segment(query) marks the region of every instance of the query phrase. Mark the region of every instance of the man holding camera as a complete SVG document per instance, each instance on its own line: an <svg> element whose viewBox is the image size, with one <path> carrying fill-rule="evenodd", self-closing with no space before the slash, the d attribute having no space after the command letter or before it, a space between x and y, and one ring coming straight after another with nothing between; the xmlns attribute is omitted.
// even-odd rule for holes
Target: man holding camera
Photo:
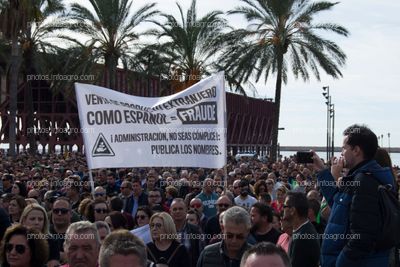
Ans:
<svg viewBox="0 0 400 267"><path fill-rule="evenodd" d="M339 184L337 184L329 169L326 169L322 161L314 151L313 156L313 166L318 173L317 177L323 194L331 209L331 214L324 235L321 251L321 267L328 267L363 267L388 266L390 250L377 247L376 243L380 230L380 211L378 203L378 184L393 184L393 176L389 168L383 169L374 159L378 144L377 137L367 126L355 124L347 128L343 133L344 137L342 149L342 155L344 162L344 166L348 171Z"/></svg>

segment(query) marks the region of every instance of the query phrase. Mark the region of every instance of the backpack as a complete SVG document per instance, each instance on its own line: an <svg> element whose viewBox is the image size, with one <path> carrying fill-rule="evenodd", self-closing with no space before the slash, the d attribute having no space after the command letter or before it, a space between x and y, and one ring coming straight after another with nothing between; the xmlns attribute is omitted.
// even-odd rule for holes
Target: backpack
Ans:
<svg viewBox="0 0 400 267"><path fill-rule="evenodd" d="M400 245L400 203L397 195L391 184L381 184L373 175L369 173L365 173L366 176L371 178L377 183L378 197L378 201L380 216L380 223L378 237L376 243L375 250L387 250Z"/></svg>

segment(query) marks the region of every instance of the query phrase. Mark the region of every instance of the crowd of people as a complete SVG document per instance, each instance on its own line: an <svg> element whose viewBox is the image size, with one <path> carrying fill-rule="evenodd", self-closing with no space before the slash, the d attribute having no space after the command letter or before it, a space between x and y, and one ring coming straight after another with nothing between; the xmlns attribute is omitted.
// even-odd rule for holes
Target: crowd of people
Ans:
<svg viewBox="0 0 400 267"><path fill-rule="evenodd" d="M373 246L374 236L370 236L371 231L376 231L368 214L377 210L362 210L371 206L362 199L362 186L358 186L356 192L349 193L346 189L355 185L357 174L365 170L379 172L376 176L384 183L392 184L397 193L400 183L400 171L398 167L393 167L386 151L377 147L376 136L367 127L355 125L345 131L342 156L326 164L314 153L313 164L298 164L295 157L284 158L272 163L265 163L253 158L236 159L230 156L225 169L182 168L125 168L92 170L94 185L90 179L84 155L76 152L69 152L64 154L30 155L22 153L13 158L1 154L0 171L1 182L0 225L1 249L0 254L0 266L23 267L85 266L89 267L130 266L210 267L215 266L291 266L295 267L340 266L388 266L397 259L394 250L380 250Z"/></svg>

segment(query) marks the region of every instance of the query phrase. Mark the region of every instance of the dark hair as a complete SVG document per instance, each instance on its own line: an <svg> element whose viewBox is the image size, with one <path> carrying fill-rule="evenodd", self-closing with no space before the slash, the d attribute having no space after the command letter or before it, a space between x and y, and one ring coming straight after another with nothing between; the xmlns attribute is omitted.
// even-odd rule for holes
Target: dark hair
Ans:
<svg viewBox="0 0 400 267"><path fill-rule="evenodd" d="M137 177L135 178L133 178L131 182L133 186L134 183L139 183L137 184L141 185L141 180Z"/></svg>
<svg viewBox="0 0 400 267"><path fill-rule="evenodd" d="M94 212L95 214L94 208L95 210L95 205L101 203L105 203L108 209L108 205L107 202L102 200L97 199L95 200L90 202L87 206L85 211L85 215L86 219L93 223L95 222L95 217Z"/></svg>
<svg viewBox="0 0 400 267"><path fill-rule="evenodd" d="M127 221L125 217L123 216L121 212L117 211L112 211L108 216L110 217L112 224L113 228L116 229L127 229Z"/></svg>
<svg viewBox="0 0 400 267"><path fill-rule="evenodd" d="M392 161L389 154L385 149L378 147L374 158L381 167L389 167L393 175L393 183L397 189L396 192L398 189L398 188L396 180L396 174L393 167Z"/></svg>
<svg viewBox="0 0 400 267"><path fill-rule="evenodd" d="M159 188L155 188L151 190L150 189L149 193L152 192L159 192L163 203L165 197L164 194L164 192Z"/></svg>
<svg viewBox="0 0 400 267"><path fill-rule="evenodd" d="M107 171L107 176L112 176L115 180L116 178L116 174L114 172L110 171L108 173Z"/></svg>
<svg viewBox="0 0 400 267"><path fill-rule="evenodd" d="M200 223L200 217L199 212L198 212L194 210L188 210L187 214L194 214L196 217L198 222Z"/></svg>
<svg viewBox="0 0 400 267"><path fill-rule="evenodd" d="M0 261L1 266L6 267L10 266L7 260L5 246L10 240L14 236L19 235L24 236L27 240L27 242L31 252L30 266L35 267L42 267L47 262L49 255L49 249L47 240L43 238L39 238L40 234L38 231L31 228L26 227L20 224L16 224L11 226L6 230L5 234L1 243Z"/></svg>
<svg viewBox="0 0 400 267"><path fill-rule="evenodd" d="M15 180L14 185L17 185L19 189L20 193L19 191L19 195L20 195L25 198L27 197L28 192L25 184L20 181L16 181Z"/></svg>
<svg viewBox="0 0 400 267"><path fill-rule="evenodd" d="M321 206L318 200L314 199L310 199L308 201L309 209L311 209L316 217L317 215L318 214L320 210L320 206Z"/></svg>
<svg viewBox="0 0 400 267"><path fill-rule="evenodd" d="M123 200L116 196L115 196L110 199L110 209L113 211L121 211L123 208Z"/></svg>
<svg viewBox="0 0 400 267"><path fill-rule="evenodd" d="M254 186L254 191L256 196L259 196L259 192L260 194L259 190L261 186L264 186L266 192L267 190L267 185L265 181L264 180L260 180L256 182Z"/></svg>
<svg viewBox="0 0 400 267"><path fill-rule="evenodd" d="M273 244L274 243L266 242L261 242L252 247L245 252L242 257L240 265L242 267L244 267L249 256L253 254L257 255L255 256L272 255L277 254L282 260L285 266L286 267L290 267L291 265L290 260L288 256L284 250L280 247Z"/></svg>
<svg viewBox="0 0 400 267"><path fill-rule="evenodd" d="M371 131L367 126L355 124L350 126L344 130L343 135L348 137L347 144L352 147L359 146L362 151L363 151L364 159L369 160L373 159L375 155L376 151L378 147L378 142L377 137L374 132Z"/></svg>
<svg viewBox="0 0 400 267"><path fill-rule="evenodd" d="M238 186L241 187L249 186L249 184L248 180L244 179L241 179Z"/></svg>
<svg viewBox="0 0 400 267"><path fill-rule="evenodd" d="M27 205L26 201L25 200L22 196L16 195L15 195L10 199L10 203L13 200L15 200L17 204L21 210L21 215L23 210L24 210Z"/></svg>
<svg viewBox="0 0 400 267"><path fill-rule="evenodd" d="M272 200L272 198L270 194L266 192L260 194L260 198L267 202L271 202Z"/></svg>
<svg viewBox="0 0 400 267"><path fill-rule="evenodd" d="M1 178L6 179L12 182L14 179L14 175L10 174L3 174L3 177Z"/></svg>
<svg viewBox="0 0 400 267"><path fill-rule="evenodd" d="M54 200L53 204L58 201L63 201L68 203L70 209L71 207L72 206L69 198L68 197L60 196L62 197L58 197Z"/></svg>
<svg viewBox="0 0 400 267"><path fill-rule="evenodd" d="M308 201L305 194L301 192L288 192L287 194L288 200L287 202L288 206L293 207L295 208L299 217L303 218L307 218L308 214L308 210L309 206L308 205Z"/></svg>
<svg viewBox="0 0 400 267"><path fill-rule="evenodd" d="M135 225L139 225L137 223L136 216L139 211L143 211L148 216L149 220L153 214L153 211L147 206L139 206L137 210L135 215L134 220Z"/></svg>
<svg viewBox="0 0 400 267"><path fill-rule="evenodd" d="M78 193L80 192L81 185L81 181L79 176L75 175L70 175L68 178L68 179L73 181L71 182L73 183L69 184L70 188L74 190Z"/></svg>
<svg viewBox="0 0 400 267"><path fill-rule="evenodd" d="M178 196L178 191L176 187L172 186L167 186L165 190L168 193L173 197L171 198L177 198Z"/></svg>
<svg viewBox="0 0 400 267"><path fill-rule="evenodd" d="M270 224L273 220L273 212L272 208L265 204L260 202L257 202L251 207L257 209L257 211L259 214L259 215L263 217L267 217L267 220Z"/></svg>

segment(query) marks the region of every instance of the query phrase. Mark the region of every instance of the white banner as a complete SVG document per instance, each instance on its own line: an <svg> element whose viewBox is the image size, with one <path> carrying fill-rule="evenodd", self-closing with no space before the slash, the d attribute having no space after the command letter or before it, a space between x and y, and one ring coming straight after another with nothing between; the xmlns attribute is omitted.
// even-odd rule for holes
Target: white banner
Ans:
<svg viewBox="0 0 400 267"><path fill-rule="evenodd" d="M226 163L226 133L225 116L226 106L225 102L224 73L220 73L201 81L186 90L170 96L155 98L132 96L101 87L87 84L75 83L75 89L83 138L88 165L90 169L124 167L189 167L222 168Z"/></svg>

